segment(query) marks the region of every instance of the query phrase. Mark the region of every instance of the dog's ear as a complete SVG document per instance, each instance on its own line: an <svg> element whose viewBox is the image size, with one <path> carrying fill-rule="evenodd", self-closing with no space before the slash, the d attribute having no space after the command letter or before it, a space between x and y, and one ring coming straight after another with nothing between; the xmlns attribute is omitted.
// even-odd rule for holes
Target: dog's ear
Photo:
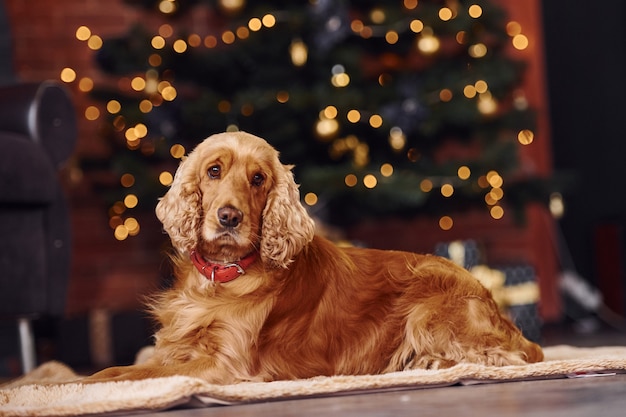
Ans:
<svg viewBox="0 0 626 417"><path fill-rule="evenodd" d="M294 166L286 166L278 162L275 171L275 183L269 193L267 202L263 212L261 247L260 251L262 260L272 266L285 268L292 262L294 257L313 239L315 228L314 222L300 202L300 195L291 170Z"/></svg>
<svg viewBox="0 0 626 417"><path fill-rule="evenodd" d="M198 231L201 226L201 218L202 212L198 173L195 167L197 159L192 152L179 166L169 190L160 200L156 208L156 215L163 225L163 229L168 234L175 249L182 253L189 252L195 248L198 242Z"/></svg>

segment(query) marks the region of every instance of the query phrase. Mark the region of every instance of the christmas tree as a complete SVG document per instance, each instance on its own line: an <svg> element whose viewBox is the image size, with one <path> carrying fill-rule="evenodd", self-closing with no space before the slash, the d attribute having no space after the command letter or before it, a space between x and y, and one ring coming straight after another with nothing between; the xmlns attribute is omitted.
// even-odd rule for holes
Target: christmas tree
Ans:
<svg viewBox="0 0 626 417"><path fill-rule="evenodd" d="M209 134L229 130L243 130L265 138L281 152L282 162L296 165L295 172L303 197L312 212L333 223L345 224L369 215L447 213L473 206L485 207L495 220L503 217L505 208L521 209L530 198L544 198L548 190L544 181L520 174L517 149L533 142L534 115L519 87L525 66L504 53L508 44L522 50L527 42L518 23L507 21L505 12L487 0L409 0L389 2L378 0L343 1L339 0L282 1L232 0L127 0L128 6L142 8L149 17L118 38L105 39L96 56L99 67L119 82L95 87L91 93L105 104L111 123L106 135L110 138L112 153L106 163L121 179L109 191L112 215L122 225L122 212L133 207L153 208L156 198L164 193L181 158Z"/></svg>

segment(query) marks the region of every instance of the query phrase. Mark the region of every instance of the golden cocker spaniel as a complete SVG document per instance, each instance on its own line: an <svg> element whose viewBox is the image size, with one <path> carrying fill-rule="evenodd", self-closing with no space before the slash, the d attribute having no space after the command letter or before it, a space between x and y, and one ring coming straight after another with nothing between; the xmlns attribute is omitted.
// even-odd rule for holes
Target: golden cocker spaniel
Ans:
<svg viewBox="0 0 626 417"><path fill-rule="evenodd" d="M405 252L355 248L341 248L314 234L314 223L301 204L290 166L280 164L278 152L262 139L243 132L216 134L203 141L180 165L171 187L155 209L176 251L173 260L176 281L173 287L153 299L149 308L159 324L153 356L143 364L105 369L91 377L91 381L185 375L220 384L302 378L324 375L373 374L417 368L435 369L466 362L494 365L518 365L542 360L541 347L525 339L508 318L502 316L487 289L465 270L442 258Z"/></svg>

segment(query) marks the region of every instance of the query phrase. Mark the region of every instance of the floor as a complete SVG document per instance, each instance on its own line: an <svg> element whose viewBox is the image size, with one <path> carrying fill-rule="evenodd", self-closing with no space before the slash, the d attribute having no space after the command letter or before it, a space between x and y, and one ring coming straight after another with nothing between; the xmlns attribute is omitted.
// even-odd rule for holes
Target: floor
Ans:
<svg viewBox="0 0 626 417"><path fill-rule="evenodd" d="M503 417L517 416L534 417L564 416L571 417L587 417L597 415L604 417L626 416L626 373L612 376L515 382L409 390L345 396L306 399L198 409L175 409L158 413L140 414L146 417L212 417L279 416L316 417L324 415L365 417L384 416L406 416L435 417L468 415L486 417L492 416ZM577 328L558 326L545 328L543 332L544 345L567 344L581 346L626 345L626 332L609 328L597 329L597 323L579 324Z"/></svg>
<svg viewBox="0 0 626 417"><path fill-rule="evenodd" d="M183 409L141 415L151 417L212 417L279 416L316 417L324 415L365 417L372 416L408 416L433 417L470 415L486 417L490 416L507 417L511 416L542 417L552 416L585 417L599 415L603 417L624 416L626 407L626 374L593 378L515 382L484 385L460 386L326 398L307 399L267 403L199 409Z"/></svg>

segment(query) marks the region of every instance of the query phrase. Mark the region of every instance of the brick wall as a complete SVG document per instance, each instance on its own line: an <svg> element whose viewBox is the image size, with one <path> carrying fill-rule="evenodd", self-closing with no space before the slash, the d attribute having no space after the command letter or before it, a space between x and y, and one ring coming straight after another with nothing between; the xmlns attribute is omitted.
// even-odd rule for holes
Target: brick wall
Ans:
<svg viewBox="0 0 626 417"><path fill-rule="evenodd" d="M64 172L73 213L74 239L74 254L68 308L68 315L82 314L93 308L108 308L114 310L135 309L139 304L137 298L159 284L159 270L163 260L159 250L165 240L156 221L150 214L141 218L142 232L139 236L123 242L117 242L108 227L105 208L92 186L92 179L84 176L70 163ZM124 5L122 0L66 0L62 2L37 1L37 6L22 0L5 0L6 11L12 27L16 74L24 81L58 79L62 68L70 67L76 70L78 78L91 77L97 82L105 80L94 66L92 51L75 38L75 29L84 24L104 39L124 32L137 18L138 11ZM524 228L507 221L494 222L478 212L455 219L455 226L451 232L442 232L431 218L408 221L393 220L382 223L369 223L349 232L351 236L365 241L372 246L431 252L436 242L460 238L479 238L486 244L488 257L492 262L525 261L534 265L541 280L542 298L541 312L545 319L557 319L560 313L560 302L555 282L558 269L553 243L553 223L544 208L530 207ZM525 92L532 106L539 110L539 127L534 145L523 149L524 166L529 170L543 174L550 173L551 164L545 88L541 25L539 14L540 0L521 2L514 0L499 0L507 7L512 18L520 22L531 42L530 47L521 54L530 64L526 81ZM76 156L108 154L107 144L98 135L100 121L88 122L83 117L84 109L91 104L86 96L78 91L75 82L69 86L74 92L80 124ZM190 25L206 22L206 16L195 16ZM159 25L154 17L148 24Z"/></svg>

